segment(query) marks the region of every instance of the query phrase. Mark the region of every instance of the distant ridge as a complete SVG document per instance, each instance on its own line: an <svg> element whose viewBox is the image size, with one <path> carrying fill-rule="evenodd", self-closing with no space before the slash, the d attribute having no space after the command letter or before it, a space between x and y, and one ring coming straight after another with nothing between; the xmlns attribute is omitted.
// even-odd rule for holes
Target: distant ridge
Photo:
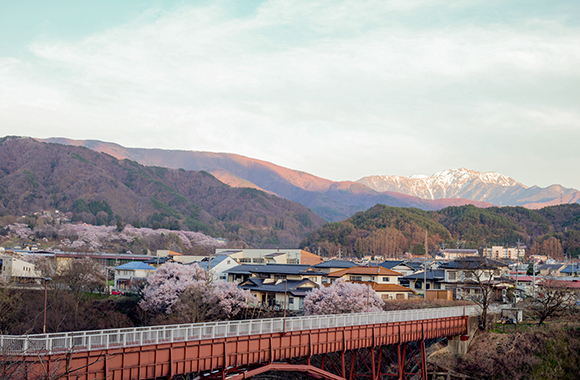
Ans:
<svg viewBox="0 0 580 380"><path fill-rule="evenodd" d="M513 206L521 206L529 208L540 208L565 203L577 203L580 199L580 192L574 189L565 188L559 185L553 185L546 188L535 187L527 187L511 178L495 172L480 172L462 168L458 169L441 171L430 176L415 176L407 177L383 175L379 176L369 176L361 178L359 182L377 191L395 191L425 199L462 198L492 203L496 205Z"/></svg>
<svg viewBox="0 0 580 380"><path fill-rule="evenodd" d="M470 204L480 207L503 206L521 206L534 209L566 203L579 203L580 192L557 185L541 188L536 186L528 187L509 177L493 172L479 172L463 168L445 170L430 176L368 176L356 181L344 181L336 182L307 173L282 167L269 162L250 158L235 154L176 150L126 148L118 144L91 140L74 140L63 138L51 138L44 141L68 145L82 146L120 158L127 158L145 165L153 165L179 169L207 171L223 182L234 187L253 187L303 204L328 221L340 221L360 211L368 209L376 204L398 207L413 207L425 210L438 210L446 207Z"/></svg>
<svg viewBox="0 0 580 380"><path fill-rule="evenodd" d="M379 204L396 207L413 207L425 210L436 210L452 205L472 204L478 207L491 207L491 203L462 199L446 199L428 200L394 191L377 191L361 183L354 181L344 181L336 182L307 173L282 167L269 162L250 158L235 154L192 151L133 148L126 148L118 144L91 140L74 140L63 138L49 138L42 141L68 145L83 146L122 159L127 158L145 165L154 165L177 169L182 168L188 170L205 170L231 186L239 186L259 188L304 205L328 221L340 221L358 212Z"/></svg>

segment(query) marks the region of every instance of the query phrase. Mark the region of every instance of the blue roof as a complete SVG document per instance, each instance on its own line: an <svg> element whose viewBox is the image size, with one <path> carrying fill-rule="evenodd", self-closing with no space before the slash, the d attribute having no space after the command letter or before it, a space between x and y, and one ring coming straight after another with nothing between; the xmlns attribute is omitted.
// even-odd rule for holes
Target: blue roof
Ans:
<svg viewBox="0 0 580 380"><path fill-rule="evenodd" d="M210 268L214 268L220 263L226 259L230 257L226 255L219 255L212 258L211 259L211 264ZM207 259L205 259L200 262L197 262L198 266L202 269L207 270L208 268L208 263Z"/></svg>
<svg viewBox="0 0 580 380"><path fill-rule="evenodd" d="M142 262L131 262L124 264L114 268L114 269L119 270L156 270L156 268Z"/></svg>
<svg viewBox="0 0 580 380"><path fill-rule="evenodd" d="M429 270L425 273L424 271L403 277L402 279L413 279L422 280L426 277L427 280L440 280L445 278L444 270Z"/></svg>
<svg viewBox="0 0 580 380"><path fill-rule="evenodd" d="M561 273L571 273L569 274L579 273L580 271L580 265L576 264L577 265L569 265L565 267L565 268L561 270Z"/></svg>

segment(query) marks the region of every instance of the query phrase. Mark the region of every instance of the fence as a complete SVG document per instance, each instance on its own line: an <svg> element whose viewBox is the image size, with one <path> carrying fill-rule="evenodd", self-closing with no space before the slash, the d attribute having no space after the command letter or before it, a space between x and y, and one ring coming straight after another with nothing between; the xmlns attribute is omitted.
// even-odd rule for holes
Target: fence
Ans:
<svg viewBox="0 0 580 380"><path fill-rule="evenodd" d="M397 322L436 319L472 315L476 315L480 312L476 306L390 311L384 312L307 316L284 318L213 322L190 324L156 326L76 332L41 334L16 336L0 335L0 354L31 354L44 353L49 354L70 351L86 351L176 342L275 333L291 331L378 324Z"/></svg>

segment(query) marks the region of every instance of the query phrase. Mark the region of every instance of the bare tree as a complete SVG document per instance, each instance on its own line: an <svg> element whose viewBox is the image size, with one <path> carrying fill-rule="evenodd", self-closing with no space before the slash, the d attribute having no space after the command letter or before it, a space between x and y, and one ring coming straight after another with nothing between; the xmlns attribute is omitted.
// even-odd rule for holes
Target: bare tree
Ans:
<svg viewBox="0 0 580 380"><path fill-rule="evenodd" d="M568 285L565 281L559 281L552 278L548 278L540 284L539 283L540 288L535 297L529 298L527 301L527 305L529 310L538 317L538 325L542 325L547 318L558 315L567 309L572 305L575 298Z"/></svg>
<svg viewBox="0 0 580 380"><path fill-rule="evenodd" d="M90 258L82 258L78 259L72 260L69 265L57 278L57 282L65 285L69 288L73 295L77 305L77 309L84 292L90 292L104 288L106 278L103 268L95 261Z"/></svg>
<svg viewBox="0 0 580 380"><path fill-rule="evenodd" d="M9 287L3 276L0 276L0 334L4 334L11 329L14 324L18 323L18 312L22 309L22 304L19 291L18 293L15 289Z"/></svg>
<svg viewBox="0 0 580 380"><path fill-rule="evenodd" d="M464 291L463 298L472 301L478 305L481 310L479 327L483 330L488 330L488 316L490 305L495 301L494 296L494 286L496 282L495 278L500 275L500 267L506 265L480 256L475 257L467 257L456 260L448 264L447 268L457 270L460 274L460 279L462 279Z"/></svg>

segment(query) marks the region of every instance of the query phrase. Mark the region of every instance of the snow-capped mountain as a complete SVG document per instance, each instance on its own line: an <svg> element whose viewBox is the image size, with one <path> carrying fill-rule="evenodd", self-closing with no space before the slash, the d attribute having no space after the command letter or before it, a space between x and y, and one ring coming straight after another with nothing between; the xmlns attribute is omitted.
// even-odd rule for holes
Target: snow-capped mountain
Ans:
<svg viewBox="0 0 580 380"><path fill-rule="evenodd" d="M546 188L528 187L507 176L494 172L480 172L461 168L441 171L430 176L418 175L409 177L380 175L363 177L357 181L377 191L394 191L425 199L461 198L487 202L498 205L519 205L531 207L535 204L550 201L557 203L570 203L570 200L578 198L578 191L574 189L568 189L556 184Z"/></svg>

